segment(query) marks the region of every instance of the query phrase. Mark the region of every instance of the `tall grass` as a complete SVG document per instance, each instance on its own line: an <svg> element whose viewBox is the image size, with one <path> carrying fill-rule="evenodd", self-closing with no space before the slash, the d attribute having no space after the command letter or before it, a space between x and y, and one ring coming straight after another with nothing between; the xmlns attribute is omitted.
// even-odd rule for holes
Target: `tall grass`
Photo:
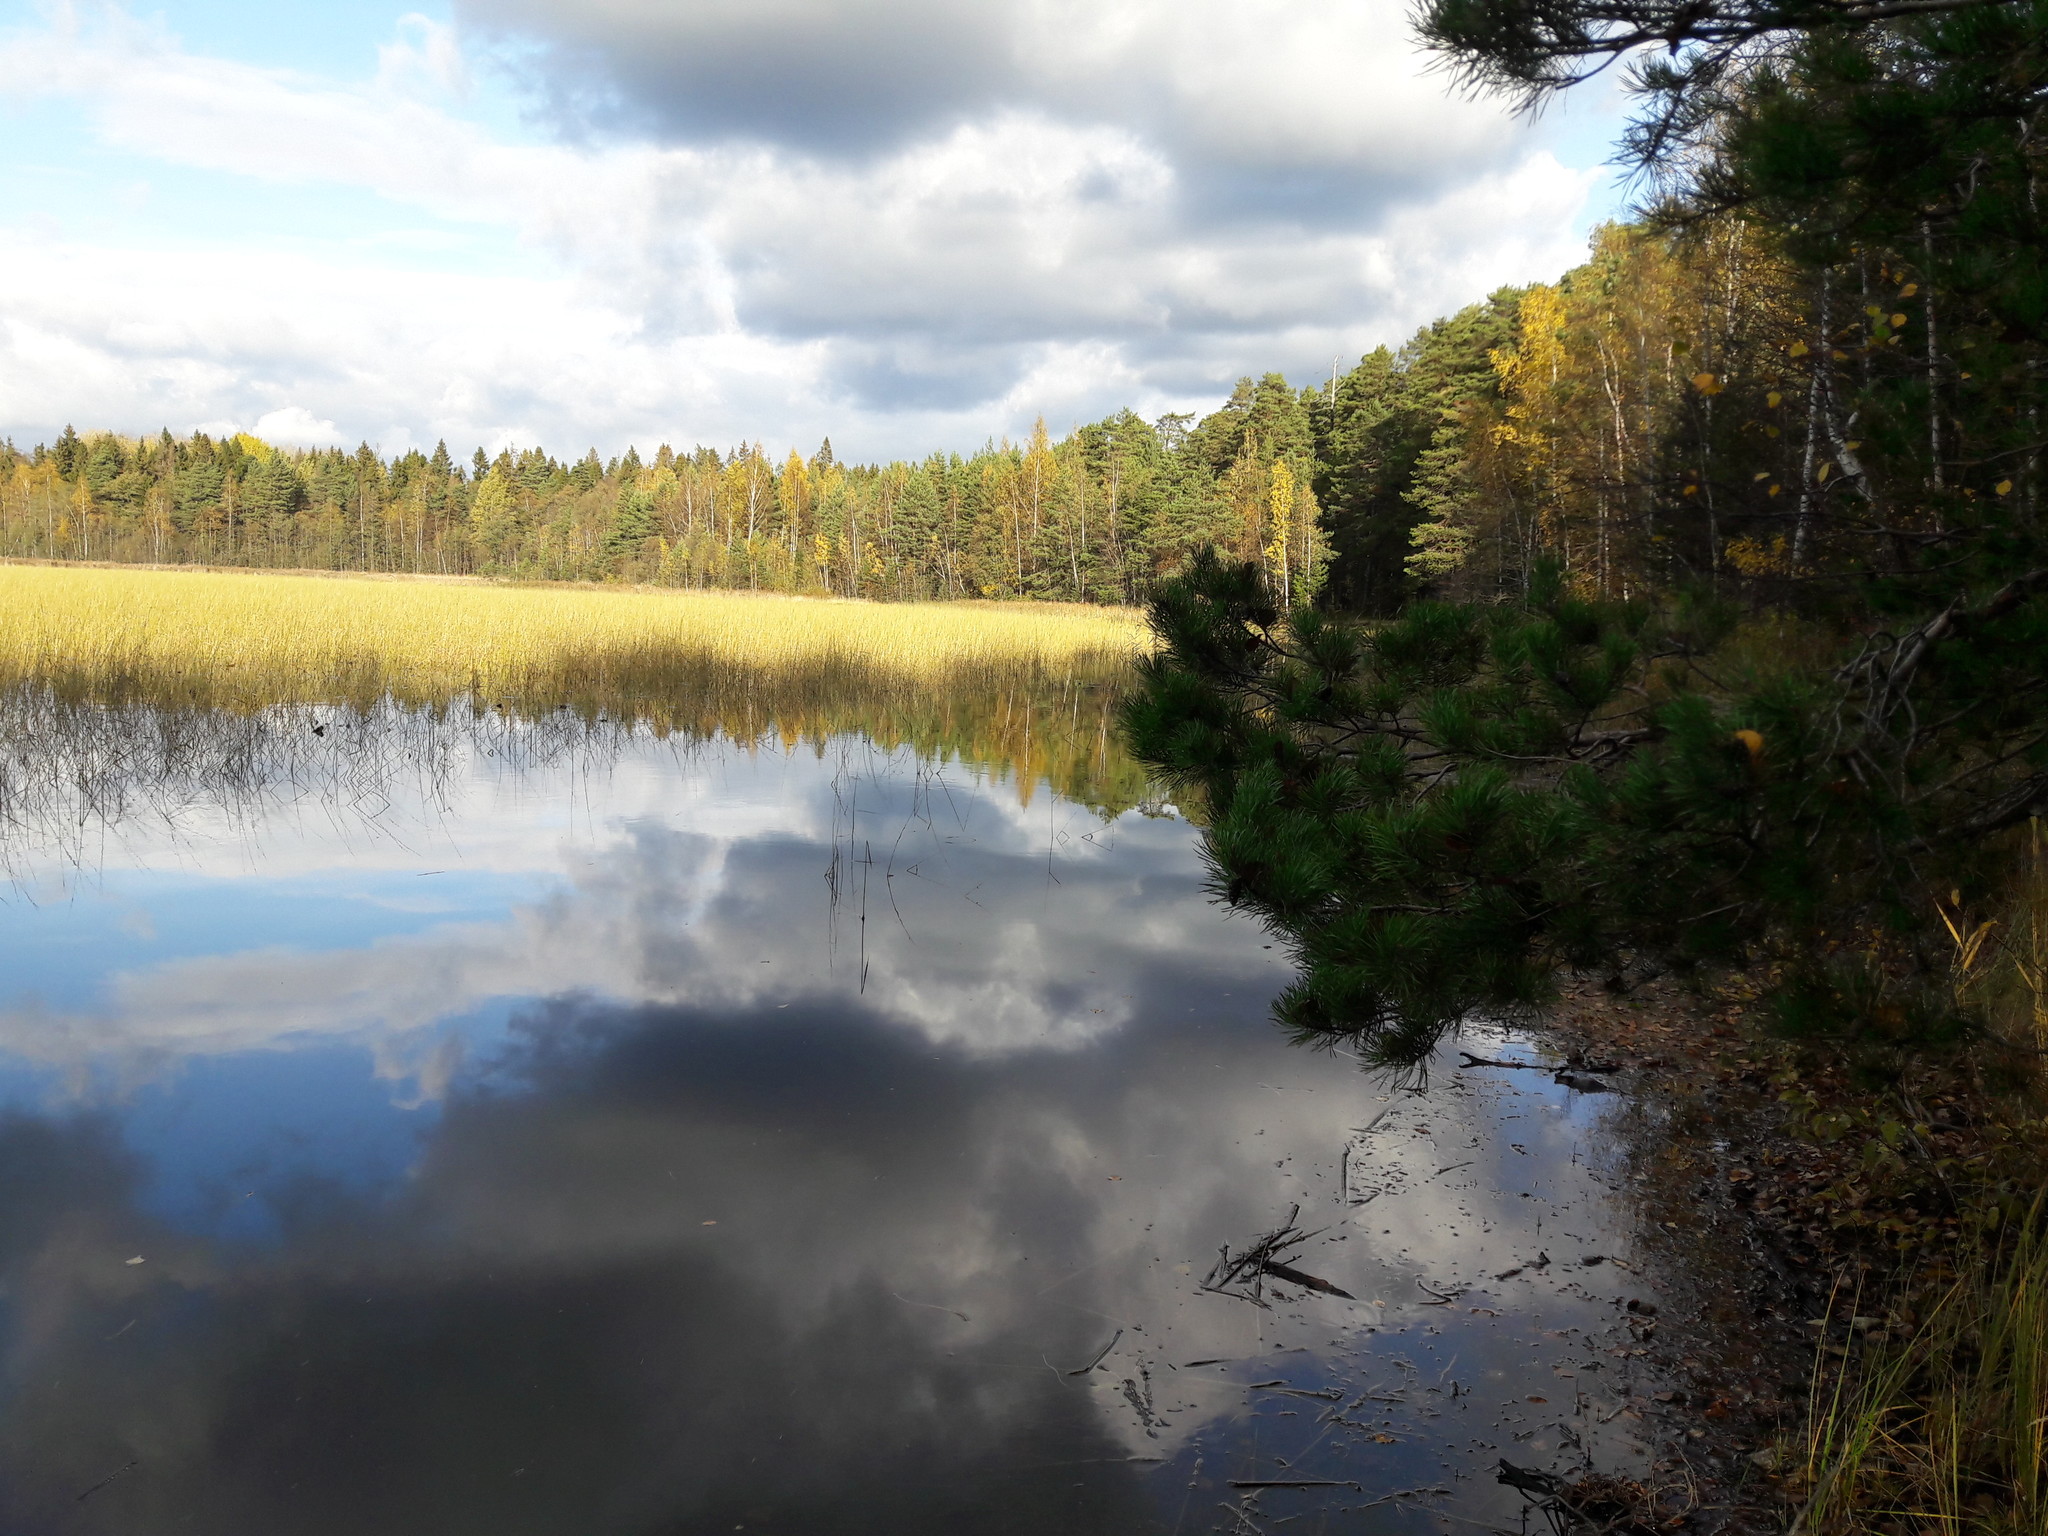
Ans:
<svg viewBox="0 0 2048 1536"><path fill-rule="evenodd" d="M1806 1466L1813 1493L1799 1526L1809 1536L1894 1532L1930 1536L2048 1536L2048 1194L1997 1235L1981 1239L1953 1255L1954 1280L1938 1293L1904 1343L1871 1349L1830 1375L1817 1375ZM2029 826L2004 912L1972 921L1958 911L1943 914L1954 948L1955 1001L1978 1016L2001 1051L2035 1058L2033 1099L2008 1129L2039 1152L2048 1128L2039 1115L2040 1061L2048 1049L2048 841L2038 821Z"/></svg>
<svg viewBox="0 0 2048 1536"><path fill-rule="evenodd" d="M773 700L1114 678L1145 640L1137 612L1075 605L941 603L888 605L711 592L599 591L441 582L69 567L0 566L0 683L30 681L89 698L250 708L285 702L371 703L380 698L429 706L461 693L523 708L591 707L644 712L738 692Z"/></svg>
<svg viewBox="0 0 2048 1536"><path fill-rule="evenodd" d="M2048 1239L2038 1211L2000 1247L1965 1259L1959 1279L1938 1298L1908 1342L1887 1351L1876 1347L1860 1369L1842 1371L1822 1387L1811 1422L1806 1473L1814 1489L1799 1528L1811 1536L1894 1531L1919 1536L2039 1536L2048 1531L2048 1328Z"/></svg>
<svg viewBox="0 0 2048 1536"><path fill-rule="evenodd" d="M664 736L819 743L846 732L1011 774L1026 801L1038 782L1108 812L1143 800L1146 778L1115 741L1115 696L1145 633L1138 613L1049 604L873 604L738 594L619 591L283 575L0 565L0 826L51 823L50 775L74 781L101 812L125 803L123 786L207 785L206 796L228 802L242 782L274 777L287 741L315 742L305 710L338 705L358 719L445 711L461 736L489 716L546 727L539 740L589 740L592 729L630 723ZM326 741L388 738L383 727Z"/></svg>

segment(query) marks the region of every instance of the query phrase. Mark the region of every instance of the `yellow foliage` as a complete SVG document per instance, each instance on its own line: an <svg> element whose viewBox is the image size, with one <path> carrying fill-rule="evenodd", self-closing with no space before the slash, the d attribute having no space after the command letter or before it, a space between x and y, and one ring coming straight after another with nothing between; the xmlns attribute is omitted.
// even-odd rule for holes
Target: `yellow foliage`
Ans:
<svg viewBox="0 0 2048 1536"><path fill-rule="evenodd" d="M1533 284L1522 299L1518 342L1514 350L1495 350L1488 355L1509 401L1506 423L1496 429L1499 440L1534 449L1542 446L1547 438L1535 425L1543 395L1557 383L1568 361L1565 337L1567 317L1563 293L1553 285Z"/></svg>
<svg viewBox="0 0 2048 1536"><path fill-rule="evenodd" d="M1270 540L1265 552L1283 608L1288 605L1290 598L1289 544L1296 493L1296 478L1285 461L1276 460L1272 467L1269 528Z"/></svg>
<svg viewBox="0 0 2048 1536"><path fill-rule="evenodd" d="M494 467L476 491L471 508L470 523L471 535L479 548L494 557L516 529L516 510L511 482L500 468Z"/></svg>
<svg viewBox="0 0 2048 1536"><path fill-rule="evenodd" d="M1753 577L1788 574L1793 568L1787 541L1783 536L1777 536L1768 546L1753 538L1743 537L1731 540L1725 548L1726 559L1744 576Z"/></svg>

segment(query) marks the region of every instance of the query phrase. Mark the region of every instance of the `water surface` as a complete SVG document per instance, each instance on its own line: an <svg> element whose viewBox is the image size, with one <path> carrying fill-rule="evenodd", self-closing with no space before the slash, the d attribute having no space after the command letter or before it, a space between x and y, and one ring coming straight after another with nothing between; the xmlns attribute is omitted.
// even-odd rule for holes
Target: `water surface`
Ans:
<svg viewBox="0 0 2048 1536"><path fill-rule="evenodd" d="M1208 899L1194 828L1173 812L847 734L816 742L659 739L635 728L302 711L279 722L100 720L105 739L158 745L15 795L5 848L13 886L0 918L0 1530L11 1532L430 1533L1443 1531L1522 1527L1521 1497L1493 1481L1496 1463L1640 1469L1642 1360L1625 1301L1657 1295L1618 1195L1611 1109L1532 1072L1437 1072L1419 1096L1284 1041L1266 1014L1288 971L1267 934ZM1201 1289L1214 1261L1298 1209L1313 1238L1290 1258L1352 1300L1268 1279L1261 1304ZM1479 1032L1486 1055L1525 1051L1504 1032Z"/></svg>

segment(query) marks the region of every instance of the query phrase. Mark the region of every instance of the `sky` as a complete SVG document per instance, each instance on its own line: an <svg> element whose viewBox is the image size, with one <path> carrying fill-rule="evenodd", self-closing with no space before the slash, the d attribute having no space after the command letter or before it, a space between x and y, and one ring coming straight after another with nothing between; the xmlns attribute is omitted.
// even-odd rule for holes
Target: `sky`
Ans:
<svg viewBox="0 0 2048 1536"><path fill-rule="evenodd" d="M163 6L0 0L0 435L26 447L63 429L248 431L293 446L544 447L558 455L751 441L866 460L972 449L1045 419L1055 434L1128 405L1144 414L1212 409L1239 376L1278 370L1303 385L1504 284L1553 278L1582 257L1589 229L1625 206L1608 159L1620 104L1594 91L1528 120L1500 101L1463 96L1413 47L1403 0L457 0L416 11L371 0L185 0Z"/></svg>

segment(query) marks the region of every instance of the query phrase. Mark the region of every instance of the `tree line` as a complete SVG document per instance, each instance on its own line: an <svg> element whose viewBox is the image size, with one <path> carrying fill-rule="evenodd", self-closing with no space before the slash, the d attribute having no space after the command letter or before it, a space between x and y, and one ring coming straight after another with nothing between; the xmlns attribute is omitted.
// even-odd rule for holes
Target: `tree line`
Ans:
<svg viewBox="0 0 2048 1536"><path fill-rule="evenodd" d="M1385 615L1421 593L1477 599L1517 593L1549 561L1582 593L1626 597L1691 579L1756 600L1823 603L1832 584L1997 502L2032 526L2041 494L2037 361L2006 315L1957 285L1940 241L1851 242L1816 255L1750 207L1600 229L1587 261L1554 283L1504 289L1317 386L1245 378L1217 412L1145 421L1128 409L1053 440L1041 421L1026 442L879 466L840 463L828 441L809 457L748 445L561 461L538 448L487 455L280 450L250 437L63 435L28 452L0 446L0 553L20 557L498 575L903 599L985 597L1133 603L1202 547L1260 563L1285 600Z"/></svg>
<svg viewBox="0 0 2048 1536"><path fill-rule="evenodd" d="M879 466L841 463L827 439L814 455L771 456L759 443L679 452L664 443L646 460L634 448L607 462L593 451L566 463L537 448L455 460L445 446L384 459L372 449L285 451L246 435L134 438L67 431L30 452L0 447L0 552L17 557L459 574L749 589L881 599L1022 598L1128 603L1196 548L1215 546L1263 563L1283 589L1313 595L1329 566L1329 544L1316 497L1309 396L1276 376L1243 384L1225 407L1201 420L1178 414L1151 423L1126 410L1054 441L1041 421L1026 442Z"/></svg>

